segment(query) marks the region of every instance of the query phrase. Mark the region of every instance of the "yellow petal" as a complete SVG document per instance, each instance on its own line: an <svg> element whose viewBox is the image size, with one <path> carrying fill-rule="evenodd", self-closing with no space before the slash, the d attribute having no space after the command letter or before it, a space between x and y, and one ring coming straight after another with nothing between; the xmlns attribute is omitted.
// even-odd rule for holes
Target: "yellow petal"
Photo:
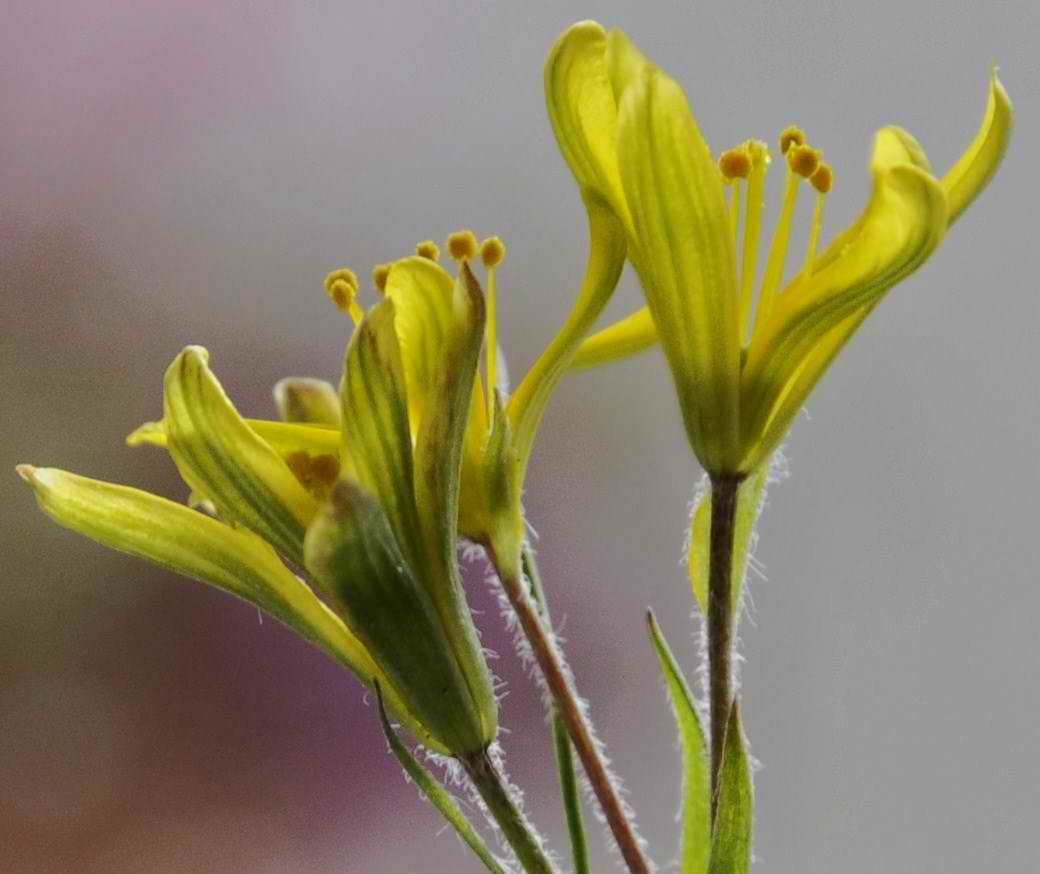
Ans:
<svg viewBox="0 0 1040 874"><path fill-rule="evenodd" d="M550 344L526 375L511 398L507 409L518 455L518 477L522 485L536 433L552 393L579 348L581 342L603 310L617 285L626 257L625 234L613 211L596 200L586 200L589 224L590 246L585 275L577 300L567 320Z"/></svg>
<svg viewBox="0 0 1040 874"><path fill-rule="evenodd" d="M616 105L620 105L624 92L628 85L638 80L644 68L651 64L635 46L624 31L614 27L607 35L605 56L609 80L613 91Z"/></svg>
<svg viewBox="0 0 1040 874"><path fill-rule="evenodd" d="M299 483L280 455L241 418L208 366L208 353L200 347L188 347L174 360L165 377L164 421L169 451L183 478L194 490L212 500L224 517L239 521L261 536L294 562L301 565L303 538L307 526L317 511L317 503Z"/></svg>
<svg viewBox="0 0 1040 874"><path fill-rule="evenodd" d="M246 418L247 425L283 457L294 452L304 451L314 455L326 454L333 455L339 452L341 443L340 430L324 426L296 424ZM133 447L144 445L166 448L168 443L164 424L160 422L145 422L127 437L127 445Z"/></svg>
<svg viewBox="0 0 1040 874"><path fill-rule="evenodd" d="M1000 82L994 69L991 78L987 108L979 131L971 144L941 181L949 204L949 224L953 223L967 207L986 187L1002 161L1010 141L1013 127L1013 109L1007 93Z"/></svg>
<svg viewBox="0 0 1040 874"><path fill-rule="evenodd" d="M408 400L400 347L395 329L395 304L387 298L371 309L355 331L347 350L345 369L341 392L343 411L343 442L350 451L357 480L364 490L377 498L407 559L413 567L423 567L422 536L416 509L412 437L408 411Z"/></svg>
<svg viewBox="0 0 1040 874"><path fill-rule="evenodd" d="M582 343L569 368L573 371L604 364L637 354L650 348L658 342L657 331L648 307L643 307L630 315L587 337Z"/></svg>
<svg viewBox="0 0 1040 874"><path fill-rule="evenodd" d="M615 148L617 108L607 69L607 34L597 22L585 21L573 25L564 32L553 47L547 60L544 73L545 94L548 113L561 152L586 197L592 196L607 202L622 221L627 219L627 210L621 184Z"/></svg>
<svg viewBox="0 0 1040 874"><path fill-rule="evenodd" d="M701 463L712 472L728 470L739 458L738 429L738 393L740 366L740 338L733 243L728 210L716 161L696 126L681 88L659 70L646 67L638 81L627 85L619 116L618 149L622 179L639 245L638 257L633 259L675 381L689 439Z"/></svg>
<svg viewBox="0 0 1040 874"><path fill-rule="evenodd" d="M417 428L427 408L441 364L444 343L450 330L455 280L441 265L427 258L414 256L396 261L390 268L384 294L394 305L394 323L400 347L402 364L407 386L410 419L413 430Z"/></svg>
<svg viewBox="0 0 1040 874"><path fill-rule="evenodd" d="M397 691L360 642L299 578L289 571L271 547L250 532L235 529L184 506L140 490L94 480L55 469L22 466L18 471L32 486L41 509L57 523L118 551L130 554L222 590L259 607L300 634L357 675L367 686L377 679L393 700L393 709L424 742L432 740L404 706Z"/></svg>
<svg viewBox="0 0 1040 874"><path fill-rule="evenodd" d="M798 276L780 297L764 330L754 339L745 368L742 395L746 452L741 466L748 471L764 460L781 440L804 401L838 352L889 288L918 268L940 244L947 225L947 200L938 182L922 168L923 154L912 138L900 129L886 128L877 133L873 164L874 185L872 197L861 218L816 260L813 274L806 284Z"/></svg>
<svg viewBox="0 0 1040 874"><path fill-rule="evenodd" d="M297 423L324 426L338 429L340 425L340 408L338 391L329 382L311 378L291 377L280 380L274 387L273 394L282 421L289 423Z"/></svg>

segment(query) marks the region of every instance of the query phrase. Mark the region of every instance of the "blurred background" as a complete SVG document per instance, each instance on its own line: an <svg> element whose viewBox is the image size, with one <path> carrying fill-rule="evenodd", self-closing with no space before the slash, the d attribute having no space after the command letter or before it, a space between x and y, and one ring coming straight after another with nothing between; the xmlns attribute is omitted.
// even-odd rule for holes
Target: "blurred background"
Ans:
<svg viewBox="0 0 1040 874"><path fill-rule="evenodd" d="M271 385L287 373L336 379L349 324L332 311L320 288L325 272L346 263L361 272L465 225L506 239L510 253L500 277L501 338L515 376L524 372L566 316L582 273L586 246L583 211L544 114L540 65L560 30L582 16L624 27L645 52L682 83L713 149L800 123L836 168L824 237L853 219L867 198L870 136L886 122L912 129L942 172L974 134L984 105L988 67L997 62L1018 110L1017 136L1002 172L925 268L890 294L815 393L786 446L792 477L770 491L757 552L766 576L752 579L753 615L741 625L745 716L758 771L756 872L1023 871L1034 865L1038 778L1038 463L1036 219L1040 13L1033 2L723 3L276 3L6 0L0 13L0 527L0 873L11 874L446 872L478 870L386 754L371 702L353 679L252 607L99 547L50 523L12 470L19 461L61 467L183 499L187 492L163 453L123 446L130 429L160 415L162 372L183 345L199 342L245 415L272 416ZM564 381L540 432L527 499L549 592L576 674L660 864L676 856L679 780L673 726L644 631L643 610L652 604L692 677L696 665L692 603L680 561L689 500L700 474L686 447L666 369L657 353ZM553 848L566 852L550 748L536 694L516 661L479 565L470 575L470 597L509 693L502 705L508 763ZM634 309L640 292L628 273L610 314ZM593 824L597 871L614 869ZM793 251L801 252L809 209L804 203ZM774 172L767 203L774 218L781 198Z"/></svg>

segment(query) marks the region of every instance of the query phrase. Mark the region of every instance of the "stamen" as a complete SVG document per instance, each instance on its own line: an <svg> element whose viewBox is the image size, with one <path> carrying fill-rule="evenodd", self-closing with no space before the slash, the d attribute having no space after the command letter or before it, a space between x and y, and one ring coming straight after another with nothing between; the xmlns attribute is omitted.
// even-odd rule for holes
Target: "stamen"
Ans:
<svg viewBox="0 0 1040 874"><path fill-rule="evenodd" d="M736 251L738 237L740 214L740 205L741 179L735 178L729 182L731 187L730 210L730 221L734 252Z"/></svg>
<svg viewBox="0 0 1040 874"><path fill-rule="evenodd" d="M803 144L792 147L787 157L789 165L796 174L808 179L815 173L820 164L822 153L818 150Z"/></svg>
<svg viewBox="0 0 1040 874"><path fill-rule="evenodd" d="M359 324L363 318L364 313L356 301L359 286L356 274L347 268L342 268L331 273L326 277L324 285L327 296L341 311L349 313L355 325Z"/></svg>
<svg viewBox="0 0 1040 874"><path fill-rule="evenodd" d="M788 167L782 212L773 237L755 319L755 330L759 329L769 318L776 296L782 282L786 257L789 246L791 224L796 203L800 178L811 176L817 169L820 159L820 152L804 144L791 146L786 154Z"/></svg>
<svg viewBox="0 0 1040 874"><path fill-rule="evenodd" d="M770 161L769 151L765 142L750 139L744 146L751 158L751 168L748 180L742 259L741 264L740 321L744 328L743 335L746 342L751 332L751 308L754 285L757 267L758 243L761 231L761 218L764 205L764 189L765 177Z"/></svg>
<svg viewBox="0 0 1040 874"><path fill-rule="evenodd" d="M428 240L418 243L415 249L417 255L428 259L435 262L439 261L440 254L440 250L436 243L431 240Z"/></svg>
<svg viewBox="0 0 1040 874"><path fill-rule="evenodd" d="M816 190L817 194L805 260L798 286L799 290L807 284L811 277L818 244L822 228L822 212L825 195L830 191L833 181L833 172L829 164L821 162L815 173L810 178L810 182Z"/></svg>
<svg viewBox="0 0 1040 874"><path fill-rule="evenodd" d="M480 246L480 255L483 263L486 268L490 269L495 267L503 261L506 254L506 247L502 240L496 236L485 239Z"/></svg>
<svg viewBox="0 0 1040 874"><path fill-rule="evenodd" d="M488 412L488 420L492 422L495 411L495 391L497 387L497 360L498 356L497 333L497 320L496 267L502 263L506 254L506 246L499 237L490 237L481 242L480 251L481 259L487 270L486 319L486 364L487 382L486 393Z"/></svg>
<svg viewBox="0 0 1040 874"><path fill-rule="evenodd" d="M719 159L719 168L722 175L727 181L738 179L747 178L752 169L752 158L746 145L742 145L722 153Z"/></svg>
<svg viewBox="0 0 1040 874"><path fill-rule="evenodd" d="M392 265L388 263L383 263L375 266L372 271L372 279L378 293L385 294L389 273Z"/></svg>
<svg viewBox="0 0 1040 874"><path fill-rule="evenodd" d="M806 137L803 131L795 125L791 125L784 129L779 138L779 145L781 153L786 155L791 147L804 145L806 141Z"/></svg>
<svg viewBox="0 0 1040 874"><path fill-rule="evenodd" d="M447 248L452 258L457 261L462 261L470 259L476 256L478 249L476 237L471 230L462 230L449 235L447 242Z"/></svg>

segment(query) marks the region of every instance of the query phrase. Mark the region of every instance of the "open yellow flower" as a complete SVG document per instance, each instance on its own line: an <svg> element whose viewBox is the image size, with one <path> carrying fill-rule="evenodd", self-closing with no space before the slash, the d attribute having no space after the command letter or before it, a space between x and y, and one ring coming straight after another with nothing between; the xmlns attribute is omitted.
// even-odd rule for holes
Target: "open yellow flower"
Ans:
<svg viewBox="0 0 1040 874"><path fill-rule="evenodd" d="M672 373L691 447L712 476L745 476L768 458L787 432L795 415L836 355L890 287L922 265L940 243L947 229L990 181L1006 150L1012 127L1011 103L994 73L987 111L978 135L952 169L937 179L918 143L904 130L890 126L878 132L870 165L874 190L862 216L817 255L824 199L832 184L831 170L795 127L784 132L779 143L788 168L783 209L767 259L756 304L753 308L765 173L770 160L766 144L752 140L716 159L701 134L680 87L639 53L621 30L607 33L595 22L582 22L568 29L557 42L546 65L546 101L558 142L586 200L606 203L625 228L630 258L646 295L647 308L587 339L573 364L578 367L631 354L660 339ZM784 269L797 192L806 182L816 190L817 202L804 267L784 286ZM746 183L746 202L741 222L741 186Z"/></svg>

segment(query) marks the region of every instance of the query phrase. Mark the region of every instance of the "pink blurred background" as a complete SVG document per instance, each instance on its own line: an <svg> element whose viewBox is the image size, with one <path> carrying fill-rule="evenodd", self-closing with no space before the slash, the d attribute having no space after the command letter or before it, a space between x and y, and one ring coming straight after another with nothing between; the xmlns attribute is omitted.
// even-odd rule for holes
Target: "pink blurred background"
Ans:
<svg viewBox="0 0 1040 874"><path fill-rule="evenodd" d="M802 123L838 170L826 235L853 216L866 197L869 135L892 120L918 133L939 168L947 167L977 125L989 63L999 60L1019 110L1018 138L1002 175L930 265L884 304L815 395L788 448L795 476L772 493L759 552L774 579L755 582L756 623L743 625L747 726L758 758L758 871L824 872L1029 870L1037 801L1037 464L1036 342L1035 215L1038 69L1033 45L1040 26L1033 4L886 3L840 10L825 3L514 4L476 0L441 3L6 2L0 14L0 469L22 462L58 466L184 499L187 492L163 454L122 445L131 428L160 414L162 370L186 343L202 343L241 411L271 416L270 385L288 373L336 378L347 329L322 298L322 276L345 262L360 272L462 226L504 236L511 250L501 277L502 339L514 374L522 374L566 315L585 261L581 203L555 148L541 102L541 60L563 26L585 15L620 25L683 84L714 148ZM4 578L0 581L0 873L9 874L440 872L478 870L387 756L373 709L354 680L257 610L100 548L50 524L12 473L0 478ZM652 603L692 676L691 603L679 562L688 501L699 474L686 448L666 371L657 354L565 381L541 433L527 505L540 539L545 579L579 679L661 864L675 857L678 784L673 728L643 631L643 609ZM509 694L502 703L507 759L552 847L566 854L549 744L536 694L516 661L479 565L469 573L470 598ZM628 276L611 312L635 307L639 291ZM597 871L614 867L593 823Z"/></svg>

